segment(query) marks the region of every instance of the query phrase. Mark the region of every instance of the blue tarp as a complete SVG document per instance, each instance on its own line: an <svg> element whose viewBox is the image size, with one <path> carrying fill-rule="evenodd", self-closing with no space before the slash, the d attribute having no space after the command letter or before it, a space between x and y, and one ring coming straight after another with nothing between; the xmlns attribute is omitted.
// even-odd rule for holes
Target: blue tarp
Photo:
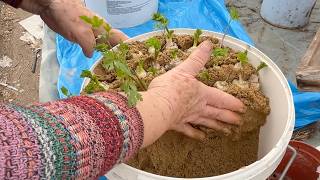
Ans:
<svg viewBox="0 0 320 180"><path fill-rule="evenodd" d="M159 11L167 17L170 21L169 28L197 28L219 32L222 32L226 26L230 17L223 0L159 0ZM72 94L76 95L80 94L81 85L84 81L80 77L82 70L89 69L99 59L100 54L96 52L92 58L86 58L82 52L81 48L76 44L70 42L57 34L56 43L57 41L57 56L60 66L60 72L57 86L60 98L64 98L60 90L61 86L65 86ZM302 127L315 121L320 118L320 93L303 93L297 92L296 88L292 85L296 109L296 128ZM254 44L240 23L236 22L232 22L228 32L228 34L244 41L254 46ZM142 25L133 28L121 29L124 32L131 37L155 30L154 29L154 23L150 21Z"/></svg>
<svg viewBox="0 0 320 180"><path fill-rule="evenodd" d="M299 92L297 88L290 82L289 82L293 95L294 99L295 111L296 114L295 129L297 129L305 127L305 126L317 121L320 120L320 92Z"/></svg>

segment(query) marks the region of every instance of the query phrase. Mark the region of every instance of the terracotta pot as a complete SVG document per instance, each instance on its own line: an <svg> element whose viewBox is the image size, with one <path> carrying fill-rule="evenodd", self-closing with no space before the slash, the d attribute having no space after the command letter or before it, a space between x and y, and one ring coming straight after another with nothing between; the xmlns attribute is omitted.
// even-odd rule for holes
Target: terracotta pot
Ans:
<svg viewBox="0 0 320 180"><path fill-rule="evenodd" d="M297 152L296 158L293 160L292 164L289 168L288 171L284 177L284 180L298 180L302 179L309 180L315 180L320 179L320 151L313 147L305 143L298 141L290 141L289 145L293 147ZM293 150L287 149L286 153L280 164L277 168L274 173L269 179L269 180L278 179L280 177L288 163L293 154Z"/></svg>

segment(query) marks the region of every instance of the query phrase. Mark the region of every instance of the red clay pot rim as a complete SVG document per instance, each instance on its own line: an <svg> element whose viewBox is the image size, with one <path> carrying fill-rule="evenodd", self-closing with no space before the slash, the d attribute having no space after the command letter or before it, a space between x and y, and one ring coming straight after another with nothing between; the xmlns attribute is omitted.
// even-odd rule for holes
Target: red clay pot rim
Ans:
<svg viewBox="0 0 320 180"><path fill-rule="evenodd" d="M310 145L300 141L296 141L292 140L289 144L293 147L295 148L299 148L298 152L299 154L299 150L300 151L304 152L309 155L309 156L320 164L320 151L318 150L314 147Z"/></svg>

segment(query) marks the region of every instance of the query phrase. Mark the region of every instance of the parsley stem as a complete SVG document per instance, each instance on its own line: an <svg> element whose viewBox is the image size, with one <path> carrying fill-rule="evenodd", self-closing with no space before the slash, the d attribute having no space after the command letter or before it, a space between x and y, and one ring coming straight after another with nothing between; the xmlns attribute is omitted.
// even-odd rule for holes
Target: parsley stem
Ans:
<svg viewBox="0 0 320 180"><path fill-rule="evenodd" d="M131 78L141 87L143 91L147 91L147 89L146 85L138 76L135 72L133 73L134 77Z"/></svg>

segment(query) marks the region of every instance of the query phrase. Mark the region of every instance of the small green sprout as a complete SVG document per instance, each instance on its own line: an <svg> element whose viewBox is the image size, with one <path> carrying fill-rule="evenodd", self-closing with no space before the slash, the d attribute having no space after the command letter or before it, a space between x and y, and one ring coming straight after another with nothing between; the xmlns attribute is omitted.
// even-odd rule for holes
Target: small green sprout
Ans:
<svg viewBox="0 0 320 180"><path fill-rule="evenodd" d="M99 44L97 44L95 48L96 50L103 53L108 51L110 48L111 47L107 44L101 43Z"/></svg>
<svg viewBox="0 0 320 180"><path fill-rule="evenodd" d="M149 49L150 52L148 53L154 54L154 59L156 60L160 52L161 48L161 44L160 40L154 37L151 38L146 41L146 45L150 48Z"/></svg>
<svg viewBox="0 0 320 180"><path fill-rule="evenodd" d="M134 71L128 66L126 58L129 49L127 44L121 42L116 51L109 50L105 52L103 52L103 57L102 66L108 71L114 71L118 80L121 82L120 87L121 90L124 91L128 98L128 102L129 106L134 106L140 99L141 101L141 96L138 91L137 84L142 90L147 90L147 88L145 82L141 79L136 71Z"/></svg>
<svg viewBox="0 0 320 180"><path fill-rule="evenodd" d="M118 61L126 65L123 65L128 69L126 58L126 56L128 52L128 45L122 42L121 42L118 47L118 51L115 51L109 50L105 52L103 52L103 57L102 66L107 70L114 70L115 66L114 62Z"/></svg>
<svg viewBox="0 0 320 180"><path fill-rule="evenodd" d="M112 51L107 51L103 53L102 65L105 70L114 70L114 62L113 64L114 59L117 59L118 57L117 58L118 54L116 52Z"/></svg>
<svg viewBox="0 0 320 180"><path fill-rule="evenodd" d="M124 91L128 98L128 105L131 107L135 106L137 103L137 102L142 100L142 97L140 93L139 93L134 81L130 80L131 79L127 79L123 81L120 87L121 90Z"/></svg>
<svg viewBox="0 0 320 180"><path fill-rule="evenodd" d="M150 67L149 67L147 71L153 75L154 76L160 75L159 74L159 70L156 68L152 66Z"/></svg>
<svg viewBox="0 0 320 180"><path fill-rule="evenodd" d="M169 21L165 16L160 13L157 13L153 14L153 16L152 20L153 20L157 22L156 24L156 28L163 29L166 37L171 43L173 35L174 31L173 30L169 30L168 25L169 25Z"/></svg>
<svg viewBox="0 0 320 180"><path fill-rule="evenodd" d="M238 12L236 8L235 7L231 7L230 10L230 16L232 20L239 20L239 16L240 17Z"/></svg>
<svg viewBox="0 0 320 180"><path fill-rule="evenodd" d="M236 8L235 7L231 7L229 12L230 14L230 18L227 25L224 30L223 36L220 44L220 47L224 46L223 45L224 40L228 30L230 27L232 21L238 21L240 16L239 15L239 14Z"/></svg>
<svg viewBox="0 0 320 180"><path fill-rule="evenodd" d="M100 27L104 22L105 21L97 16L94 16L91 18L87 16L80 16L81 19L85 22L89 24L94 28L96 29Z"/></svg>
<svg viewBox="0 0 320 180"><path fill-rule="evenodd" d="M212 51L214 52L212 53L214 57L226 57L228 55L229 51L229 49L227 48L216 48Z"/></svg>
<svg viewBox="0 0 320 180"><path fill-rule="evenodd" d="M238 60L240 61L241 65L243 65L249 63L247 55L248 51L247 50L243 52L238 52L237 55L236 54Z"/></svg>
<svg viewBox="0 0 320 180"><path fill-rule="evenodd" d="M140 60L136 69L136 73L138 77L143 78L144 78L148 75L147 74L144 68L144 61L142 60Z"/></svg>
<svg viewBox="0 0 320 180"><path fill-rule="evenodd" d="M198 29L197 29L194 34L193 38L194 42L193 43L193 47L197 47L198 46L201 34L203 33L202 30Z"/></svg>
<svg viewBox="0 0 320 180"><path fill-rule="evenodd" d="M108 89L105 85L100 82L97 76L92 74L91 71L87 70L83 70L80 76L82 78L89 78L90 80L89 84L85 87L84 91L89 94L91 94L95 92L106 91Z"/></svg>
<svg viewBox="0 0 320 180"><path fill-rule="evenodd" d="M101 44L99 43L96 47L96 49L100 51L101 49L103 50L107 48L108 49L112 48L108 40L111 36L111 33L112 27L102 19L97 16L94 16L91 18L87 16L80 16L80 20L81 19L86 23L92 26L93 29L97 29L101 27L105 30L105 32L98 36L97 40L108 43L106 44Z"/></svg>
<svg viewBox="0 0 320 180"><path fill-rule="evenodd" d="M200 72L199 75L198 75L201 81L208 82L210 80L210 76L208 70L204 70Z"/></svg>
<svg viewBox="0 0 320 180"><path fill-rule="evenodd" d="M136 105L138 101L142 100L142 96L141 95L138 91L138 89L136 85L137 84L144 90L146 90L147 89L145 84L144 81L142 81L136 73L131 71L127 64L120 61L115 60L113 63L114 63L114 69L116 73L117 77L121 82L120 88L123 92L124 91L128 98L128 105L131 107Z"/></svg>
<svg viewBox="0 0 320 180"><path fill-rule="evenodd" d="M103 26L104 30L110 34L112 29L112 28L108 23L104 23Z"/></svg>
<svg viewBox="0 0 320 180"><path fill-rule="evenodd" d="M105 33L104 33L99 36L98 35L98 39L100 39L104 41L108 42L109 47L111 47L111 46L108 40L109 40L111 36L111 32L112 28L109 24L104 22L102 26L105 31Z"/></svg>
<svg viewBox="0 0 320 180"><path fill-rule="evenodd" d="M261 62L259 66L257 68L257 72L258 72L262 69L266 67L268 67L268 66L265 62Z"/></svg>
<svg viewBox="0 0 320 180"><path fill-rule="evenodd" d="M167 28L168 24L169 24L169 20L164 16L160 13L157 13L153 14L152 20L153 20L157 22L156 27L159 28L163 29ZM167 32L169 31L168 29Z"/></svg>
<svg viewBox="0 0 320 180"><path fill-rule="evenodd" d="M103 20L96 16L90 18L86 16L79 17L85 22L91 25L95 30L101 27L106 31L98 37L99 42L104 42L98 44L95 49L102 53L103 57L102 65L106 70L115 72L117 79L121 81L120 88L123 92L124 91L128 98L128 102L129 106L135 106L138 101L143 99L142 98L141 94L139 94L137 86L138 84L143 90L147 89L145 82L141 79L139 77L136 72L129 68L126 58L129 50L128 44L121 42L116 51L109 50L111 46L108 40L110 39L112 27ZM89 78L91 79L89 83L85 88L84 91L89 94L95 92L101 91L105 91L107 88L103 83L99 82L98 76L93 75L89 70L84 70L81 75L82 78Z"/></svg>
<svg viewBox="0 0 320 180"><path fill-rule="evenodd" d="M172 40L174 34L174 30L169 30L167 34L167 38L169 41L173 41Z"/></svg>
<svg viewBox="0 0 320 180"><path fill-rule="evenodd" d="M133 76L132 71L131 73L130 69L127 64L123 63L119 61L114 61L115 72L116 72L117 77L125 79L125 78Z"/></svg>
<svg viewBox="0 0 320 180"><path fill-rule="evenodd" d="M73 96L72 95L69 91L65 86L62 86L60 90L61 90L61 91L65 96L69 98L69 97Z"/></svg>
<svg viewBox="0 0 320 180"><path fill-rule="evenodd" d="M121 58L122 62L126 62L126 58L128 51L129 53L129 48L128 44L121 42L120 43L118 49L121 55Z"/></svg>
<svg viewBox="0 0 320 180"><path fill-rule="evenodd" d="M178 57L178 51L179 53L178 49L173 49L170 51L170 55L172 59L177 59Z"/></svg>

